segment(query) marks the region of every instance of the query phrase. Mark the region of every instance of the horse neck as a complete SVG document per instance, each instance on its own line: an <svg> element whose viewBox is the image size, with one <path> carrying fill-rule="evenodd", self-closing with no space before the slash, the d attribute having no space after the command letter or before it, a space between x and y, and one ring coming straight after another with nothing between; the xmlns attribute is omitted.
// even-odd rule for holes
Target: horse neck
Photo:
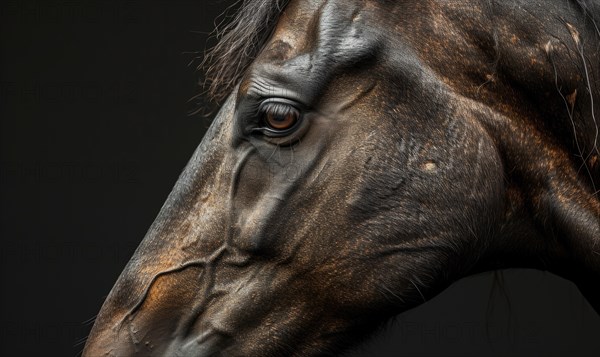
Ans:
<svg viewBox="0 0 600 357"><path fill-rule="evenodd" d="M456 56L467 60L450 64L443 55L433 56L423 52L424 61L439 74L455 97L458 110L482 125L495 142L505 167L506 186L505 197L505 218L474 271L514 267L527 267L548 270L574 281L600 313L600 227L600 161L599 157L600 91L600 32L589 15L576 6L565 12L558 1L540 10L533 5L526 12L535 18L516 24L511 7L498 2L491 18L494 25L452 20L453 15L443 14L450 19L446 26L453 28L446 39ZM471 9L444 8L443 10L458 12L457 19L475 18L462 13ZM433 51L426 44L418 43L425 51ZM490 10L482 6L479 13ZM467 40L472 46L465 46L465 33Z"/></svg>

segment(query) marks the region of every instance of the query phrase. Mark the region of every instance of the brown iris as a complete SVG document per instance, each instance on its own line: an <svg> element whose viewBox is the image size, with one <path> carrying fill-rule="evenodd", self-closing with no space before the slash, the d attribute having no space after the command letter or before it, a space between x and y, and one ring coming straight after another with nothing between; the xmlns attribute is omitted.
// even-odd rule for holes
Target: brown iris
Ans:
<svg viewBox="0 0 600 357"><path fill-rule="evenodd" d="M272 104L264 108L263 116L265 123L269 128L274 130L281 131L287 130L291 128L298 122L299 118L299 114L298 110L291 106L286 104Z"/></svg>
<svg viewBox="0 0 600 357"><path fill-rule="evenodd" d="M280 115L272 113L266 113L266 121L268 125L274 129L279 130L285 130L291 128L295 124L297 120L297 116L291 112L284 115Z"/></svg>

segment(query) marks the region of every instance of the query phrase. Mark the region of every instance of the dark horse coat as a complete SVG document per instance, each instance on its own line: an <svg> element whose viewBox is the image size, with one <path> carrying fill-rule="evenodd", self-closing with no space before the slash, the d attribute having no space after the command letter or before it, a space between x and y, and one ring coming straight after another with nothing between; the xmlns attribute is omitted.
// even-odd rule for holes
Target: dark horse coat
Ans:
<svg viewBox="0 0 600 357"><path fill-rule="evenodd" d="M600 86L600 5L598 1L394 0L301 0L283 1L247 0L207 60L212 96L225 103L148 233L108 297L89 338L83 355L256 356L306 356L338 353L350 347L390 317L418 305L461 277L482 271L510 267L531 267L550 271L574 281L598 312L600 308L600 161L599 156Z"/></svg>

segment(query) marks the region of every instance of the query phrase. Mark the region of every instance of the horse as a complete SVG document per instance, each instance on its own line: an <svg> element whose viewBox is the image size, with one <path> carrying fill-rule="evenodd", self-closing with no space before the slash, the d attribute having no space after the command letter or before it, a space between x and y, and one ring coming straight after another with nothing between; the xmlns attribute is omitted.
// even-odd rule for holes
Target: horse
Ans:
<svg viewBox="0 0 600 357"><path fill-rule="evenodd" d="M151 227L102 306L84 349L83 356L298 356L337 355L354 347L392 317L426 302L458 279L481 272L516 267L546 270L574 282L596 311L600 312L600 162L599 158L600 84L600 3L596 0L501 1L493 0L245 0L206 58L208 93L222 106Z"/></svg>

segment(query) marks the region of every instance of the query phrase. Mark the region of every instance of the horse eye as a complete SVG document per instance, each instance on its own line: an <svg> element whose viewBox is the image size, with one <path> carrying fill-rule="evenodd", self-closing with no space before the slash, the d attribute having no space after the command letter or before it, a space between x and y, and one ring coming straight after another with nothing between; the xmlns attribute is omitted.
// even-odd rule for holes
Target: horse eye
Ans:
<svg viewBox="0 0 600 357"><path fill-rule="evenodd" d="M301 118L300 112L290 101L281 99L275 100L268 100L262 103L259 110L259 116L260 116L264 131L271 134L278 135L284 135L292 132L299 122Z"/></svg>
<svg viewBox="0 0 600 357"><path fill-rule="evenodd" d="M295 110L290 110L285 113L269 112L265 113L265 123L273 129L278 130L286 130L294 126L298 119L299 115Z"/></svg>

